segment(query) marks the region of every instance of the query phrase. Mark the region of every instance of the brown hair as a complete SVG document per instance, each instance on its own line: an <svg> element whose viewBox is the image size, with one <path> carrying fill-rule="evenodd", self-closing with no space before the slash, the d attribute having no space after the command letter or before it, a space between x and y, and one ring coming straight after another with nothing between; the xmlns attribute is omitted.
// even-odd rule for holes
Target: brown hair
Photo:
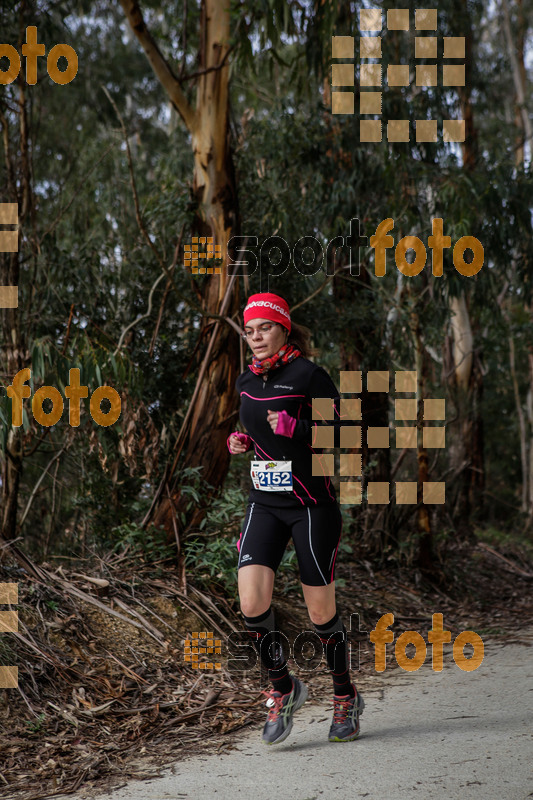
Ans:
<svg viewBox="0 0 533 800"><path fill-rule="evenodd" d="M291 319L291 331L288 337L288 342L298 348L301 352L304 358L308 358L315 357L319 352L311 346L311 336L312 334L309 328L295 324Z"/></svg>
<svg viewBox="0 0 533 800"><path fill-rule="evenodd" d="M305 326L296 324L291 320L291 331L288 337L287 342L298 348L301 352L304 358L310 358L318 356L318 350L312 347L311 341L312 333L310 329ZM280 293L276 293L281 298L289 305L288 301Z"/></svg>

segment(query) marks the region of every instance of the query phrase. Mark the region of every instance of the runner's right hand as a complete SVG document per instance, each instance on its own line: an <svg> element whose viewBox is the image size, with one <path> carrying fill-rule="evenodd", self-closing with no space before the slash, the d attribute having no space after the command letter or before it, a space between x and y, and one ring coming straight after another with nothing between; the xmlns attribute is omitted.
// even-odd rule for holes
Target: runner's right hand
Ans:
<svg viewBox="0 0 533 800"><path fill-rule="evenodd" d="M245 443L241 442L239 438L233 434L229 438L228 443L229 449L231 454L238 454L246 452L247 450Z"/></svg>

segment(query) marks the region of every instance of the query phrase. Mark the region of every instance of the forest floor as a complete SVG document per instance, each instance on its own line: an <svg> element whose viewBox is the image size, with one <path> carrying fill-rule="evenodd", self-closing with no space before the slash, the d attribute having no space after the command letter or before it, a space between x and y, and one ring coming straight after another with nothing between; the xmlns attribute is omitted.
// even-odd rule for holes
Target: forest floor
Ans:
<svg viewBox="0 0 533 800"><path fill-rule="evenodd" d="M228 753L253 733L259 741L266 714L262 690L270 686L257 665L238 671L238 642L246 642L236 600L190 585L184 594L172 563L163 569L123 554L58 568L43 563L33 574L6 559L0 567L0 582L18 582L19 632L4 635L0 643L0 663L19 665L19 687L0 691L0 767L1 795L8 800L33 800L70 795L95 798L126 783L159 777L163 768L199 756ZM532 619L532 559L523 549L479 541L472 549L449 548L431 580L393 562L377 570L366 559L344 560L337 566L337 607L350 635L352 676L363 695L408 679L416 688L417 682L396 664L393 645L388 645L386 671L377 674L369 633L383 614L393 612L395 641L404 630L420 632L426 642L434 613L443 613L444 629L451 631L452 642L462 630L474 631L482 638L486 653L497 647L523 644ZM292 647L297 635L312 628L295 575L277 579L273 602L278 623ZM288 663L308 685L310 699L299 714L309 707L318 721L328 717L319 704L331 699L331 679L324 663L305 669L301 660L311 657L305 649ZM184 652L194 632L212 633L220 642L221 653L199 657L219 662L222 668L195 669ZM461 672L451 658L452 645L445 645L445 675L455 675L463 682L478 672ZM431 678L431 649L429 645L422 673ZM492 699L490 724L498 724ZM404 714L405 704L399 700L398 714Z"/></svg>

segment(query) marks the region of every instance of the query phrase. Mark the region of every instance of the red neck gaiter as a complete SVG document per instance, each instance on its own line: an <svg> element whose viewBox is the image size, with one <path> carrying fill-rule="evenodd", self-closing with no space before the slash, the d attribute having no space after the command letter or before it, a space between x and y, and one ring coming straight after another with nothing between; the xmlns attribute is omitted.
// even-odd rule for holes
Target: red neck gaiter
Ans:
<svg viewBox="0 0 533 800"><path fill-rule="evenodd" d="M253 355L252 364L248 366L252 372L257 375L264 374L293 360L302 355L300 350L292 344L284 344L277 353L272 356L260 360Z"/></svg>

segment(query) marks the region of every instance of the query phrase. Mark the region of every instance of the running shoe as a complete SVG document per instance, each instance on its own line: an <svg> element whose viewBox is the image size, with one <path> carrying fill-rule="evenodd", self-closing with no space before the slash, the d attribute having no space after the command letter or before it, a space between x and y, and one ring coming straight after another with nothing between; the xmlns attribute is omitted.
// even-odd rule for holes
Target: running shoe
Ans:
<svg viewBox="0 0 533 800"><path fill-rule="evenodd" d="M355 697L334 695L333 701L334 705L334 709L333 720L330 729L328 738L330 742L342 742L351 741L357 738L360 733L359 715L363 713L365 705L364 701L362 697L352 684L356 693Z"/></svg>
<svg viewBox="0 0 533 800"><path fill-rule="evenodd" d="M266 705L269 709L267 719L263 730L262 739L268 745L280 743L288 737L292 729L294 712L302 706L308 696L308 687L293 674L292 670L289 674L293 683L292 691L283 695L278 690L262 691L268 698Z"/></svg>

